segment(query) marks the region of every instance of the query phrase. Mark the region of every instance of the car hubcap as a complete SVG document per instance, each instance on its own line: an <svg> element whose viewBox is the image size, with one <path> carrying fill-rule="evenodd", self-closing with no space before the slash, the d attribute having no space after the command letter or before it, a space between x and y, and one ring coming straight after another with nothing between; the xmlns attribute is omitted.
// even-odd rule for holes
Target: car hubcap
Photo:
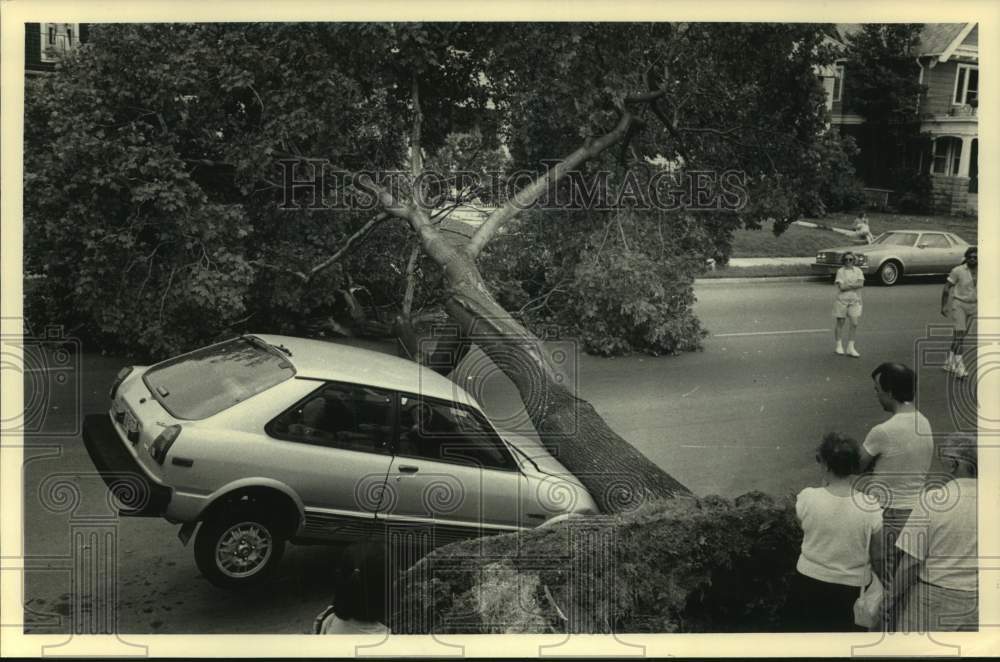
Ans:
<svg viewBox="0 0 1000 662"><path fill-rule="evenodd" d="M897 277L897 271L895 266L890 264L884 268L884 273L883 277L885 281L890 283L895 281Z"/></svg>
<svg viewBox="0 0 1000 662"><path fill-rule="evenodd" d="M257 522L243 522L234 525L224 532L216 546L216 563L220 570L229 577L238 578L247 577L261 571L272 554L272 539L269 531Z"/></svg>

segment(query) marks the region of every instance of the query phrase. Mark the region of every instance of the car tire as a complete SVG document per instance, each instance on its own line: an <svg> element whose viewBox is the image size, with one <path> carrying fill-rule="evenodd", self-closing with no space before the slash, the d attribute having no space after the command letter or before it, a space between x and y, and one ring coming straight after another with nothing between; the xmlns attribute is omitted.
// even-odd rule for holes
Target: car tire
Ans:
<svg viewBox="0 0 1000 662"><path fill-rule="evenodd" d="M897 283L903 272L902 265L898 262L894 260L888 260L880 266L877 273L880 283L885 286L891 286Z"/></svg>
<svg viewBox="0 0 1000 662"><path fill-rule="evenodd" d="M221 588L234 589L248 588L259 584L273 574L279 563L284 551L285 541L278 533L274 518L264 512L242 506L237 508L223 510L202 523L195 540L194 551L196 564L204 576L213 584Z"/></svg>

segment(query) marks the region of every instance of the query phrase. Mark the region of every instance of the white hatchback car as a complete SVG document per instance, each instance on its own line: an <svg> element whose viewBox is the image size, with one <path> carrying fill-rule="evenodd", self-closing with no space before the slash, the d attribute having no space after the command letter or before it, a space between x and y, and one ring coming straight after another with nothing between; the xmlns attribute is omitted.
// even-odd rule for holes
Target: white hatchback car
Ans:
<svg viewBox="0 0 1000 662"><path fill-rule="evenodd" d="M433 536L432 544L529 528L566 516L598 512L590 493L559 462L529 438L498 433L473 397L448 379L413 362L376 352L321 341L270 335L245 335L176 357L150 367L124 367L112 385L110 413L85 417L83 436L89 455L118 500L121 515L158 516L182 525L179 535L185 545L198 528L194 548L198 568L214 584L233 588L258 582L277 566L286 541L305 543L353 540L395 528L418 529Z"/></svg>

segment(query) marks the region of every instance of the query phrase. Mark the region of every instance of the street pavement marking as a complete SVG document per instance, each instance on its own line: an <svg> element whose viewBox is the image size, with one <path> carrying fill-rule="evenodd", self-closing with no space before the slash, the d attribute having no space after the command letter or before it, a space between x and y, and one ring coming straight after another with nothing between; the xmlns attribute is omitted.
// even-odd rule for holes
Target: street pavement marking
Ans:
<svg viewBox="0 0 1000 662"><path fill-rule="evenodd" d="M827 333L831 330L828 328L824 328L822 329L786 330L772 331L746 332L730 333L716 334L712 337L729 337L752 336L772 335L795 334L820 333Z"/></svg>
<svg viewBox="0 0 1000 662"><path fill-rule="evenodd" d="M685 398L697 391L700 387L700 384L690 391L686 393L680 397Z"/></svg>
<svg viewBox="0 0 1000 662"><path fill-rule="evenodd" d="M713 334L711 338L742 337L795 334L826 333L831 332L832 328L825 328L821 329L783 330L769 331L747 332L740 332ZM927 332L927 328L899 328L897 329L869 329L864 332L867 335L873 335L892 334L897 335L905 333L912 333Z"/></svg>

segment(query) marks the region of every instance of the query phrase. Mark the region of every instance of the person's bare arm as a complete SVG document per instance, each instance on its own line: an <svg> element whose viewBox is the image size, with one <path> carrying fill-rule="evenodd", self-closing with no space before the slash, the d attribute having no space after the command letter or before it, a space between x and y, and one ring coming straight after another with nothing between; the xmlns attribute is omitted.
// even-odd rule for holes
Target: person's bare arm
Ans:
<svg viewBox="0 0 1000 662"><path fill-rule="evenodd" d="M868 472L874 468L874 462L877 456L872 456L862 444L860 451L860 462L859 466L862 473Z"/></svg>
<svg viewBox="0 0 1000 662"><path fill-rule="evenodd" d="M948 311L947 306L953 285L949 280L945 285L942 291L941 298L941 314L946 317L948 316Z"/></svg>

